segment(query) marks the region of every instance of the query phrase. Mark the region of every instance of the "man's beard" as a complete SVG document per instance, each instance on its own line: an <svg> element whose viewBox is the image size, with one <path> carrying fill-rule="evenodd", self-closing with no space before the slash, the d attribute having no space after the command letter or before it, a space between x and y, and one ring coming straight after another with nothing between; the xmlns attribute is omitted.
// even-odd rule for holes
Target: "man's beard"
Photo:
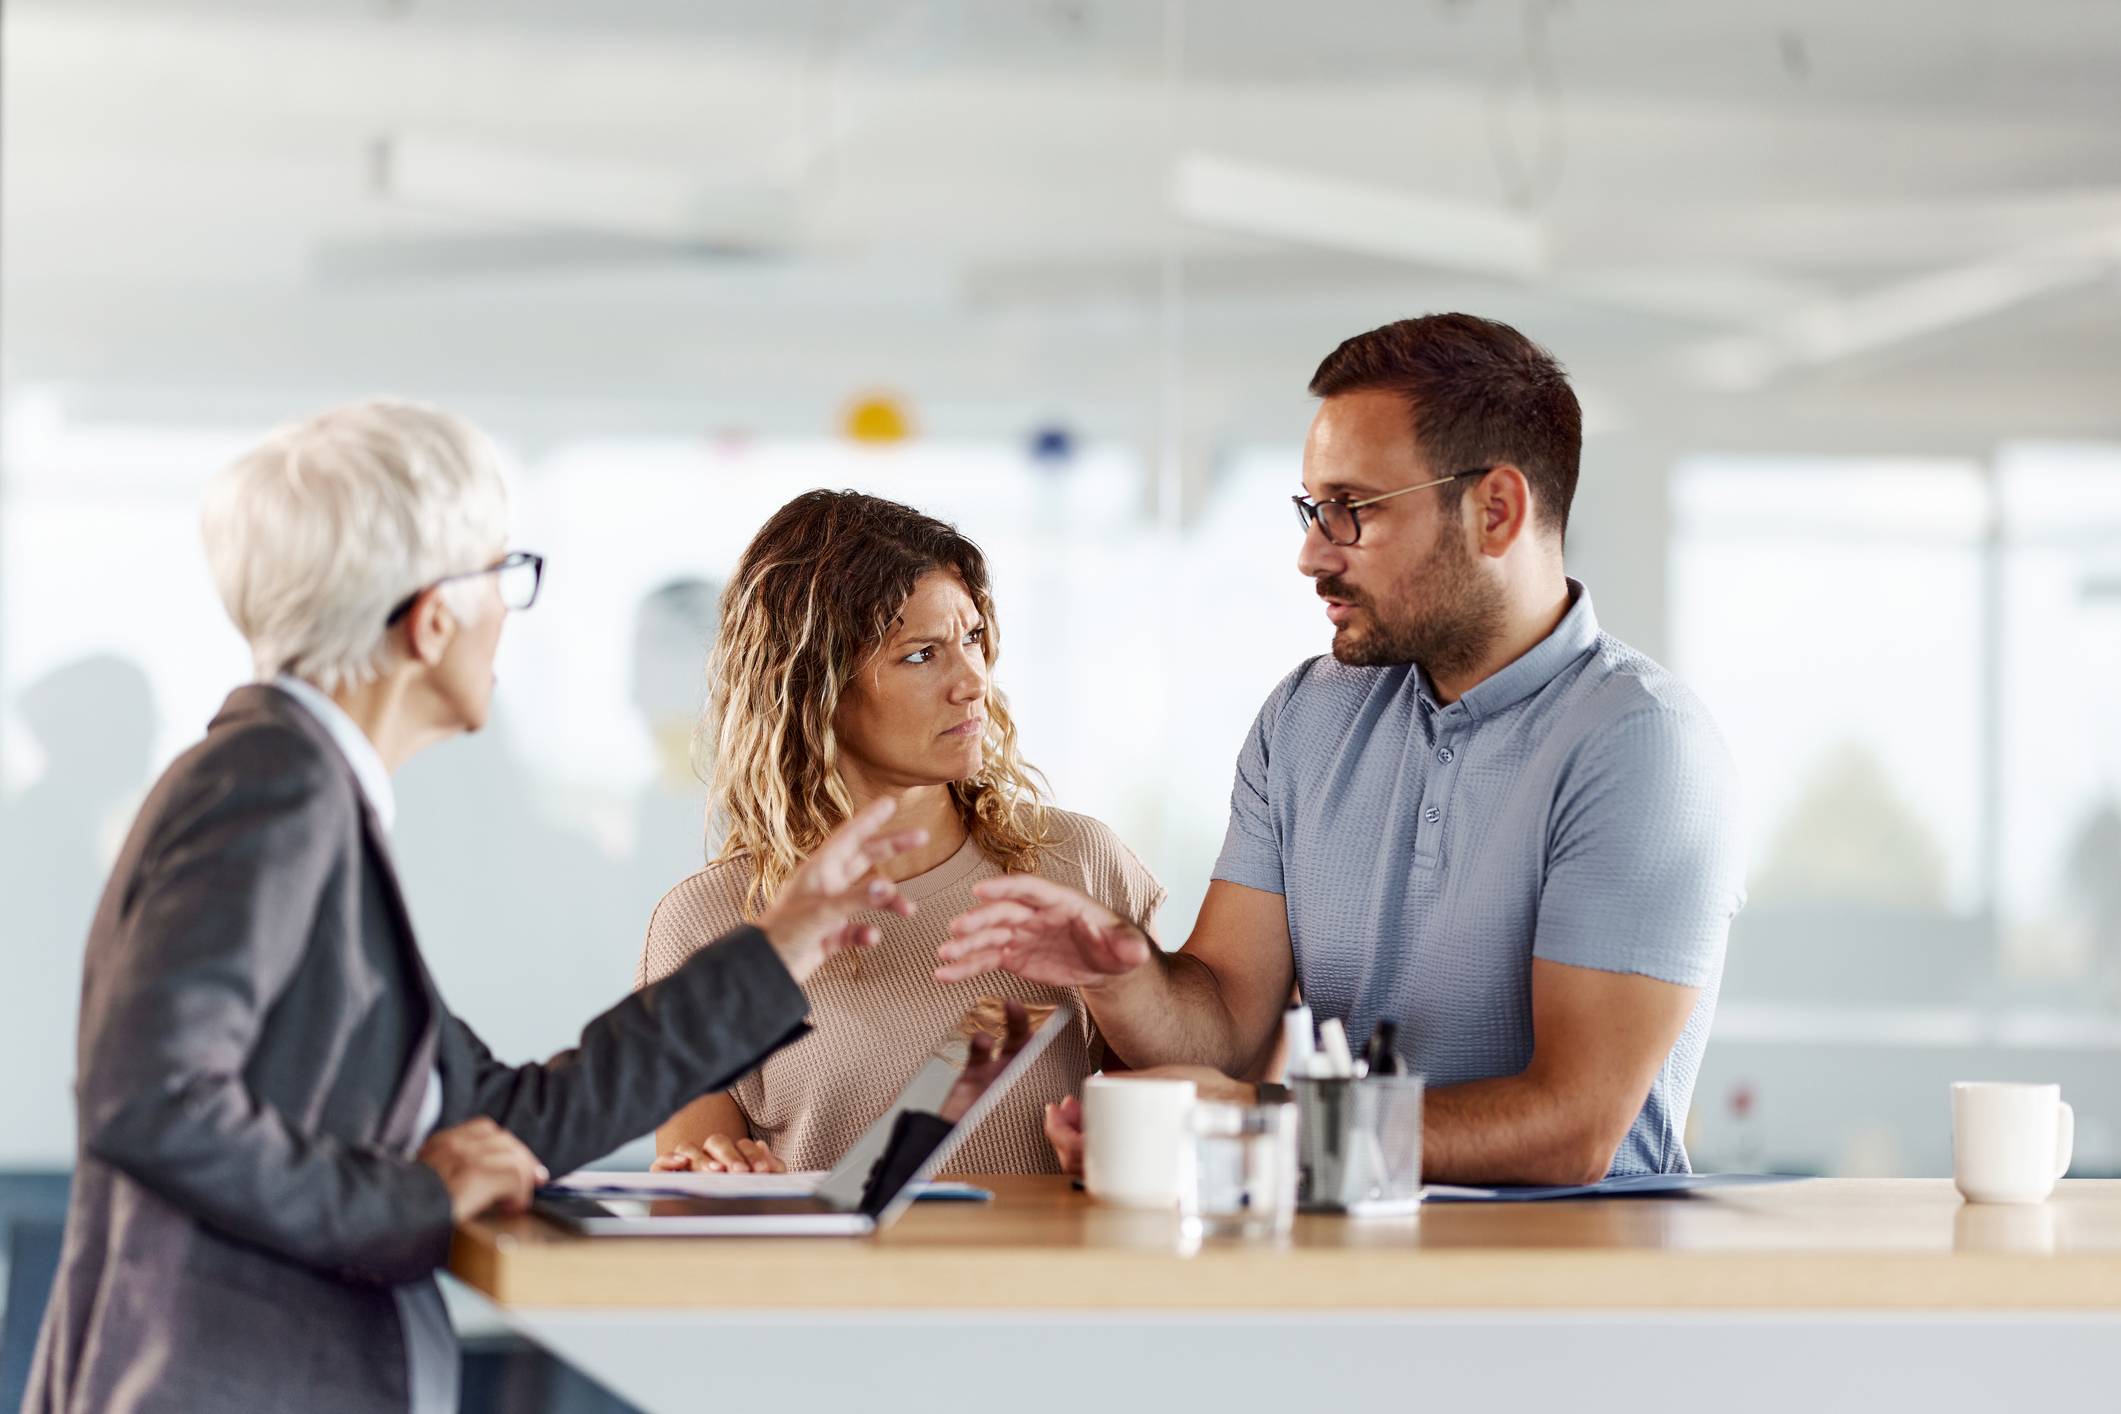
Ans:
<svg viewBox="0 0 2121 1414"><path fill-rule="evenodd" d="M1380 604L1357 594L1340 579L1328 577L1317 580L1317 593L1354 604L1370 624L1362 628L1361 617L1337 628L1331 649L1338 661L1353 666L1420 665L1432 679L1457 677L1479 666L1500 636L1505 612L1501 588L1478 572L1470 553L1447 525L1439 528L1437 542L1424 561L1388 590L1388 603Z"/></svg>

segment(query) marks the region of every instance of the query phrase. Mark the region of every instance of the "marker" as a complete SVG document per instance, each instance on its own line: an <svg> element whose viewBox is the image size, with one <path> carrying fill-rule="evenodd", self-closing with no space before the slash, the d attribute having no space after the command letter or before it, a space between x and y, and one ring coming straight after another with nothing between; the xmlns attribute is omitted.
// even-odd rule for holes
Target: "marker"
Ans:
<svg viewBox="0 0 2121 1414"><path fill-rule="evenodd" d="M1368 1064L1368 1074L1375 1076L1396 1076L1404 1073L1404 1067L1398 1056L1396 1046L1396 1024L1389 1020L1379 1020L1364 1048L1364 1059Z"/></svg>
<svg viewBox="0 0 2121 1414"><path fill-rule="evenodd" d="M1285 1076L1290 1079L1309 1078L1315 1074L1316 1049L1314 1039L1312 1013L1307 1005L1298 1002L1286 1009L1282 1020L1286 1055Z"/></svg>
<svg viewBox="0 0 2121 1414"><path fill-rule="evenodd" d="M1345 1079L1353 1077L1353 1064L1343 1022L1330 1018L1319 1025L1320 1048L1329 1067L1327 1074L1331 1077Z"/></svg>

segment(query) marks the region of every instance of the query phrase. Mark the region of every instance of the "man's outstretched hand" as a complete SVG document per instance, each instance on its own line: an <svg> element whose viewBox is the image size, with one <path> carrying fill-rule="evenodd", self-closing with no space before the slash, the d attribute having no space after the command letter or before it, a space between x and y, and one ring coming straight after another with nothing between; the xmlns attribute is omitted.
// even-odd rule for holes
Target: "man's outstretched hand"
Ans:
<svg viewBox="0 0 2121 1414"><path fill-rule="evenodd" d="M1011 875L978 883L972 890L980 904L951 921L951 938L939 947L935 980L953 983L999 969L1041 984L1066 987L1092 987L1133 971L1148 961L1154 946L1141 929L1075 890L1032 875Z"/></svg>

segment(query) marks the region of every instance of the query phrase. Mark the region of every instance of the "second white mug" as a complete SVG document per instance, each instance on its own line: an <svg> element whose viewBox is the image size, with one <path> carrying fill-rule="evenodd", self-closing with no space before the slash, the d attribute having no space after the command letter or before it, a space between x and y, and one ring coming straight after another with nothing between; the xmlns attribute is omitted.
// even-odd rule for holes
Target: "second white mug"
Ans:
<svg viewBox="0 0 2121 1414"><path fill-rule="evenodd" d="M2060 1097L2059 1085L1994 1082L1958 1082L1952 1086L1955 1184L1967 1201L1994 1203L2036 1203L2044 1201L2070 1165L2073 1148L2073 1110Z"/></svg>

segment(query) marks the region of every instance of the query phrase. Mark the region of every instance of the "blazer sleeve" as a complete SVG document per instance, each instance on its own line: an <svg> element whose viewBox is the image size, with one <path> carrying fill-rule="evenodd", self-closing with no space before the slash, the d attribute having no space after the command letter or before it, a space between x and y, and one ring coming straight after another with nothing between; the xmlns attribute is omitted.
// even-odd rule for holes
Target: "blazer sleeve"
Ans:
<svg viewBox="0 0 2121 1414"><path fill-rule="evenodd" d="M586 1024L577 1046L540 1063L511 1066L497 1061L462 1019L445 1013L441 1052L448 1103L444 1123L457 1123L472 1115L488 1116L523 1140L555 1175L569 1172L650 1131L697 1096L725 1089L775 1050L806 1033L807 999L759 929L739 927L701 949L668 976L628 996Z"/></svg>
<svg viewBox="0 0 2121 1414"><path fill-rule="evenodd" d="M92 1034L83 1035L78 1090L84 1148L198 1220L241 1241L347 1280L392 1284L418 1278L446 1260L451 1226L450 1198L438 1174L400 1154L306 1131L250 1090L244 1072L269 1010L292 976L317 929L324 884L347 857L359 824L329 763L293 731L269 729L245 733L202 762L155 826L120 905L116 954L96 984L102 995Z"/></svg>

